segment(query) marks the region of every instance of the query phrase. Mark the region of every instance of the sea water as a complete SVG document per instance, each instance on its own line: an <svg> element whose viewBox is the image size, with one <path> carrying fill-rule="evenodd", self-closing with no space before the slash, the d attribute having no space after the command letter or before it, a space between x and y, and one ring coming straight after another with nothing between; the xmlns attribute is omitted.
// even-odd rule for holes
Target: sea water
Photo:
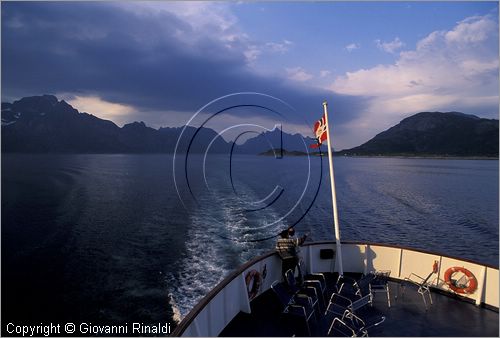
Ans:
<svg viewBox="0 0 500 338"><path fill-rule="evenodd" d="M2 161L2 320L27 323L54 322L93 323L97 325L120 325L133 322L149 324L171 321L173 317L172 302L182 317L214 286L239 265L257 255L273 249L276 235L283 229L295 223L298 234L309 232L311 240L333 239L333 221L328 159L319 157L287 157L280 159L264 156L192 155L188 158L165 155L24 155L4 154ZM454 160L387 158L347 158L334 158L335 178L342 239L397 244L475 260L498 266L499 197L498 160Z"/></svg>

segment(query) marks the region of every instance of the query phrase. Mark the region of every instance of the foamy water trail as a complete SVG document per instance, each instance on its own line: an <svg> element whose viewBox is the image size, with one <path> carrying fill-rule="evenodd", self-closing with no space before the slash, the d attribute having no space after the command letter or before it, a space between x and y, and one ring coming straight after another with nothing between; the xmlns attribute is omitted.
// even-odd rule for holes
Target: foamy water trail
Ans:
<svg viewBox="0 0 500 338"><path fill-rule="evenodd" d="M246 205L227 191L212 191L212 193L199 198L200 204L206 207L193 209L190 213L190 227L185 245L185 254L177 269L171 269L178 272L166 274L169 290L182 318L215 286L234 269L246 261L274 247L274 241L258 242L244 242L248 240L273 235L285 226L281 222L268 226L272 221L279 219L278 215L269 208L258 212L249 213L245 211ZM246 198L256 197L252 191L248 188L242 191ZM256 228L261 228L257 231L251 231Z"/></svg>

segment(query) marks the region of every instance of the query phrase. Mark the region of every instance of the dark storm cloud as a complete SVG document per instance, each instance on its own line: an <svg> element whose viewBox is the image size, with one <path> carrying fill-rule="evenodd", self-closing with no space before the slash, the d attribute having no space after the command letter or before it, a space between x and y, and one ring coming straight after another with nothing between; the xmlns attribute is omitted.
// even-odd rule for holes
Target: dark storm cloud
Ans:
<svg viewBox="0 0 500 338"><path fill-rule="evenodd" d="M308 113L313 109L319 107L324 99L335 101L336 122L341 123L354 118L364 107L366 100L359 97L340 96L328 91L307 89L293 85L284 79L260 76L251 71L244 55L244 41L234 40L230 49L215 36L208 34L197 34L191 25L169 12L136 12L122 8L116 3L3 3L2 5L2 85L4 98L49 93L73 93L85 95L96 95L107 101L131 105L142 111L166 111L170 110L192 112L216 97L239 91L258 91L278 97L287 101L299 111ZM155 121L152 112L148 122Z"/></svg>

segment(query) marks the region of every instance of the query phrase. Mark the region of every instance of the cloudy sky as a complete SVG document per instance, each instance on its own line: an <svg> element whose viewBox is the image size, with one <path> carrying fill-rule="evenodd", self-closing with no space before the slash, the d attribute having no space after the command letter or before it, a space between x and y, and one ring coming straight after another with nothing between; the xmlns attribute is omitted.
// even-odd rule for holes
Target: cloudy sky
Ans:
<svg viewBox="0 0 500 338"><path fill-rule="evenodd" d="M138 120L154 127L183 125L202 106L218 97L237 92L259 92L284 100L309 124L322 115L322 101L328 99L337 150L358 145L404 118L420 111L459 111L489 118L498 118L499 92L498 2L362 2L358 3L340 2L254 2L250 3L192 2L183 3L171 2L90 2L30 2L2 2L2 101L12 101L27 95L54 94L77 108L121 125ZM247 112L224 120L244 124L253 113ZM313 136L310 127L296 127L307 136ZM255 118L266 119L260 112L255 112Z"/></svg>

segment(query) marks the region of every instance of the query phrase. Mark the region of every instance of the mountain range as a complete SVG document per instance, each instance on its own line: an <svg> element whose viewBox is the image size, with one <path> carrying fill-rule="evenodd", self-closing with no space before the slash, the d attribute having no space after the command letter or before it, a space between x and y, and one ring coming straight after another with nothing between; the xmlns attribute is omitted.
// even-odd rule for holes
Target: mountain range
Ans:
<svg viewBox="0 0 500 338"><path fill-rule="evenodd" d="M35 153L173 153L180 135L185 127L163 128L156 129L146 126L145 122L133 122L120 127L110 121L101 119L88 113L81 113L63 100L59 101L54 95L43 95L23 98L12 103L2 103L1 117L2 125L2 152ZM290 149L305 150L304 141L308 144L314 143L313 138L304 138L299 134L288 134L276 128L260 134L235 147L237 153L256 154L267 150L271 147L279 147L282 139L285 146ZM189 148L192 153L204 153L211 141L215 139L210 148L210 152L217 153L227 153L231 150L233 143L225 141L222 137L217 137L217 132L208 128L197 128L189 126L185 129L177 150L182 154ZM196 132L196 137L189 143Z"/></svg>
<svg viewBox="0 0 500 338"><path fill-rule="evenodd" d="M101 119L88 113L81 113L63 100L58 100L54 95L44 95L23 98L12 103L1 103L2 137L2 152L33 153L173 153L178 140L184 127L164 128L156 129L146 126L144 122L133 122L120 127L110 121ZM343 155L438 155L461 156L498 156L498 120L481 118L456 112L445 113L433 112L422 112L407 118L360 146L338 152ZM276 128L271 131L267 131L234 146L235 152L246 154L259 154L281 146L289 152L304 152L307 145L315 143L315 139L297 134L289 134ZM214 139L209 152L218 153L229 153L234 143L225 141L222 137L217 137L217 132L208 128L198 128L187 126L178 146L181 153L189 148L190 152L199 153L205 152L208 144ZM196 132L194 142L188 144Z"/></svg>

